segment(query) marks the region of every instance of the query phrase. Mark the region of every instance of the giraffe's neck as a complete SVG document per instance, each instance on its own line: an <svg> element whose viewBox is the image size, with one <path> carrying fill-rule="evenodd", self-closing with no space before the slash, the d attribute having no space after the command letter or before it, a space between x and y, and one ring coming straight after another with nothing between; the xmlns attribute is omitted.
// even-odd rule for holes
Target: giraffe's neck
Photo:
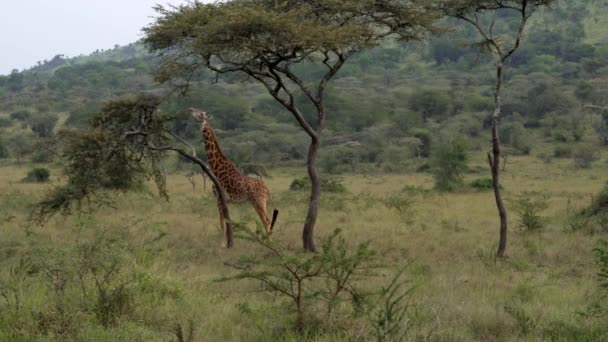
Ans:
<svg viewBox="0 0 608 342"><path fill-rule="evenodd" d="M238 169L234 165L222 152L217 141L214 133L210 126L207 123L206 125L202 125L201 130L205 146L208 161L212 170L219 178L223 178L223 174L230 173L239 173Z"/></svg>

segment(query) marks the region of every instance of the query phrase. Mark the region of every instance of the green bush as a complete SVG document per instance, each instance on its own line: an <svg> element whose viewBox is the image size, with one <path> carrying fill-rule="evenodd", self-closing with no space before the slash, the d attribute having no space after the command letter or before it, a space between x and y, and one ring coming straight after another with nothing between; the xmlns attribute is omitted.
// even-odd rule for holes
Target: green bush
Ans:
<svg viewBox="0 0 608 342"><path fill-rule="evenodd" d="M597 149L591 145L582 145L575 149L573 156L575 165L578 168L591 168L594 161L596 161L599 157Z"/></svg>
<svg viewBox="0 0 608 342"><path fill-rule="evenodd" d="M493 189L493 180L490 178L480 178L472 181L469 185L473 188L482 191L489 191Z"/></svg>
<svg viewBox="0 0 608 342"><path fill-rule="evenodd" d="M350 247L340 234L340 230L336 230L322 242L319 252L303 254L284 249L272 243L262 231L255 232L242 225L237 225L236 237L248 241L268 252L263 256L245 256L233 264L227 264L238 270L236 274L221 278L216 281L248 280L262 291L287 299L290 304L288 312L295 313L294 326L298 333L309 333L324 327L319 322L327 322L327 328L335 329L331 322L335 314L339 316L346 314L352 317L364 313L366 293L359 289L359 281L373 269L378 267L376 260L376 252L369 248L369 242ZM323 310L310 310L321 306Z"/></svg>
<svg viewBox="0 0 608 342"><path fill-rule="evenodd" d="M342 182L339 178L321 178L321 189L323 192L338 193L342 193L346 192L346 188ZM301 177L299 178L295 178L290 185L290 190L295 191L305 191L310 189L310 179L306 177Z"/></svg>
<svg viewBox="0 0 608 342"><path fill-rule="evenodd" d="M442 89L429 88L425 89L417 89L410 95L408 103L411 111L420 113L426 119L430 118L443 117L447 116L451 104L450 99L446 92Z"/></svg>
<svg viewBox="0 0 608 342"><path fill-rule="evenodd" d="M28 173L24 179L23 178L23 182L32 182L43 183L48 181L50 177L50 172L48 169L44 168L35 168L28 172Z"/></svg>
<svg viewBox="0 0 608 342"><path fill-rule="evenodd" d="M295 178L290 185L290 190L295 191L302 191L306 190L310 188L310 179L309 179L305 177L300 177L302 178Z"/></svg>
<svg viewBox="0 0 608 342"><path fill-rule="evenodd" d="M45 114L43 115L39 115L28 120L28 124L30 125L32 131L42 138L47 138L53 136L53 130L58 120L57 115L53 114Z"/></svg>
<svg viewBox="0 0 608 342"><path fill-rule="evenodd" d="M572 148L569 146L562 145L554 147L554 151L553 156L556 158L570 158L572 155Z"/></svg>
<svg viewBox="0 0 608 342"><path fill-rule="evenodd" d="M463 175L467 168L468 159L464 141L460 139L444 139L434 146L431 158L431 171L435 178L436 187L441 191L454 191L463 185Z"/></svg>

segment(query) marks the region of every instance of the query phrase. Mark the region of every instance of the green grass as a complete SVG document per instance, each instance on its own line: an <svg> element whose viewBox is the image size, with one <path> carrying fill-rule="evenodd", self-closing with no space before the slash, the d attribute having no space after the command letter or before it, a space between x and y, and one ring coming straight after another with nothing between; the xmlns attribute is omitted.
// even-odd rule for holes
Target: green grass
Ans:
<svg viewBox="0 0 608 342"><path fill-rule="evenodd" d="M286 303L255 291L258 284L243 282L217 283L213 280L234 272L223 264L260 250L238 239L233 250L221 249L217 210L208 185L205 190L200 179L194 189L184 175L172 175L167 179L172 201L164 202L147 193L132 193L118 197L115 208L100 208L89 216L56 217L43 227L28 224L28 206L34 203L50 185L19 183L30 166L3 166L0 172L0 284L14 282L22 301L19 313L0 296L0 340L168 341L176 339L175 330L178 322L186 333L192 325L196 341L295 340ZM539 191L549 195L548 222L545 230L531 234L516 229L517 215L509 206L511 226L506 260L496 260L493 256L498 236L498 221L492 193L467 190L456 193L436 193L431 175L416 173L343 176L347 194L324 194L316 231L318 238L340 227L352 245L371 239L371 247L379 251L385 263L396 267L410 264L406 275L416 287L411 298L412 311L412 337L435 340L562 340L585 331L592 337L593 321L584 321L577 312L586 309L597 286L593 252L598 235L565 232L567 217L586 205L605 183L606 157L589 170L576 170L571 160L555 160L547 165L534 157L510 157L503 179L505 198L510 199L524 191ZM22 259L43 260L69 272L76 272L78 246L96 241L101 234L110 241L107 258L120 257L123 268L112 284L126 283L134 297L131 310L106 329L96 317L91 292L96 288L89 282L88 295L84 296L77 281L66 282L64 297L58 296L52 276L40 272L17 281L9 270ZM268 208L278 207L280 212L273 239L279 245L294 251L301 250L300 237L306 210L307 193L289 191L289 185L301 170L279 170L267 181L274 197ZM342 318L335 325L341 329L310 338L325 341L369 339L370 323L363 319ZM232 206L233 219L254 226L259 219L249 205ZM412 203L404 214L384 204L388 195L411 196ZM377 289L391 278L387 269L365 286ZM473 158L472 167L485 168L483 152ZM470 174L464 178L467 184L481 175ZM431 191L402 191L407 186ZM61 300L67 310L62 314L59 310Z"/></svg>

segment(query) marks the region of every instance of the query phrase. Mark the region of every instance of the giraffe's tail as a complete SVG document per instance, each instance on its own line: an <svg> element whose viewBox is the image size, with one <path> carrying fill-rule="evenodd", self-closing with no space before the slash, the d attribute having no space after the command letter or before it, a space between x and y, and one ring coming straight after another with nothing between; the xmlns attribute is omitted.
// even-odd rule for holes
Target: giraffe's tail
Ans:
<svg viewBox="0 0 608 342"><path fill-rule="evenodd" d="M278 215L278 209L274 209L273 214L272 222L270 228L270 230L271 232L276 222Z"/></svg>

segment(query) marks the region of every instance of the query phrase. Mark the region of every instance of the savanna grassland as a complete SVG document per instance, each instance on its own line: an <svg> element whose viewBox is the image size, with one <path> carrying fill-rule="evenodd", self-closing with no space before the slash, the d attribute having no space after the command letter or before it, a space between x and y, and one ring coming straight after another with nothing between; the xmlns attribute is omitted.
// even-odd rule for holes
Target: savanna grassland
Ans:
<svg viewBox="0 0 608 342"><path fill-rule="evenodd" d="M31 68L0 76L0 341L521 341L608 341L608 67L608 1L564 0L535 12L523 33L521 45L505 65L501 120L494 119L496 60L477 48L481 38L472 27L451 17L440 20L447 32L416 42L389 38L354 54L327 85L325 106L314 106L304 91L294 86L292 102L311 123L320 107L328 113L319 144L318 169L322 183L318 220L314 232L318 253L303 253L302 232L311 194L306 172L309 138L290 112L249 76L205 71L188 76L188 93L180 94L171 82L159 83L159 70L170 71L148 40L76 57L58 55ZM233 249L222 248L217 207L210 185L187 158L164 146L194 146L191 152L206 161L199 125L190 114L190 106L211 113L211 124L223 151L238 167L260 170L273 195L268 208L281 211L270 242L251 232L262 229L256 212L247 204L229 206L238 238ZM506 258L496 257L500 224L486 155L491 148L491 126L498 123L503 154L500 183L510 218ZM486 17L491 29L506 35L521 18L504 8ZM296 58L293 70L311 84L325 71L316 58ZM305 294L294 300L284 293L294 291L293 272L313 274L320 263L326 268L302 282ZM260 280L275 275L289 286L283 293ZM185 33L169 25L168 30L180 43ZM185 24L198 34L200 27L187 16ZM139 132L146 140L126 135L141 123ZM343 271L351 265L357 270L345 279ZM331 1L326 3L347 5L348 1ZM341 293L332 297L332 285ZM36 215L44 207L49 215ZM293 302L303 303L299 313Z"/></svg>
<svg viewBox="0 0 608 342"><path fill-rule="evenodd" d="M317 236L322 237L339 227L350 246L369 240L385 267L376 271L376 276L360 280L363 287L374 290L387 283L396 268L408 264L404 277L414 289L408 296L409 339L451 340L590 340L601 330L597 320L583 315L597 299L597 265L592 251L601 235L591 229L569 226L573 215L588 204L605 182L606 155L591 169L576 169L571 161L555 159L550 164L531 156L510 157L502 182L512 217L507 259L494 258L498 226L492 191L464 190L450 194L433 191L433 178L422 173L342 175L346 193L324 193ZM225 265L244 255L265 253L257 246L237 239L234 250L221 248L217 211L208 183L205 190L202 178L188 179L183 172L169 176L170 202L160 201L152 192L144 191L116 196L113 207L100 207L89 215L57 216L41 227L28 222L29 208L50 185L20 183L28 168L4 165L0 174L1 249L2 311L0 315L0 340L46 340L63 339L113 341L180 340L176 329L201 341L284 340L297 339L289 327L294 321L286 299L259 292L259 283L250 280L223 282L214 281L236 271ZM288 190L296 170L284 169L266 180L273 193L272 206L281 209L273 237L274 244L297 254L301 252L300 231L306 208L307 193ZM365 314L355 316L345 312L316 323L315 340L370 340L370 323ZM545 229L529 233L518 227L518 218L510 201L519 193L532 190L547 194L549 207L541 213L546 219ZM466 181L487 175L482 152L474 153ZM233 206L234 219L251 225L259 219L248 205ZM104 308L100 287L112 298ZM98 272L99 289L90 270Z"/></svg>

